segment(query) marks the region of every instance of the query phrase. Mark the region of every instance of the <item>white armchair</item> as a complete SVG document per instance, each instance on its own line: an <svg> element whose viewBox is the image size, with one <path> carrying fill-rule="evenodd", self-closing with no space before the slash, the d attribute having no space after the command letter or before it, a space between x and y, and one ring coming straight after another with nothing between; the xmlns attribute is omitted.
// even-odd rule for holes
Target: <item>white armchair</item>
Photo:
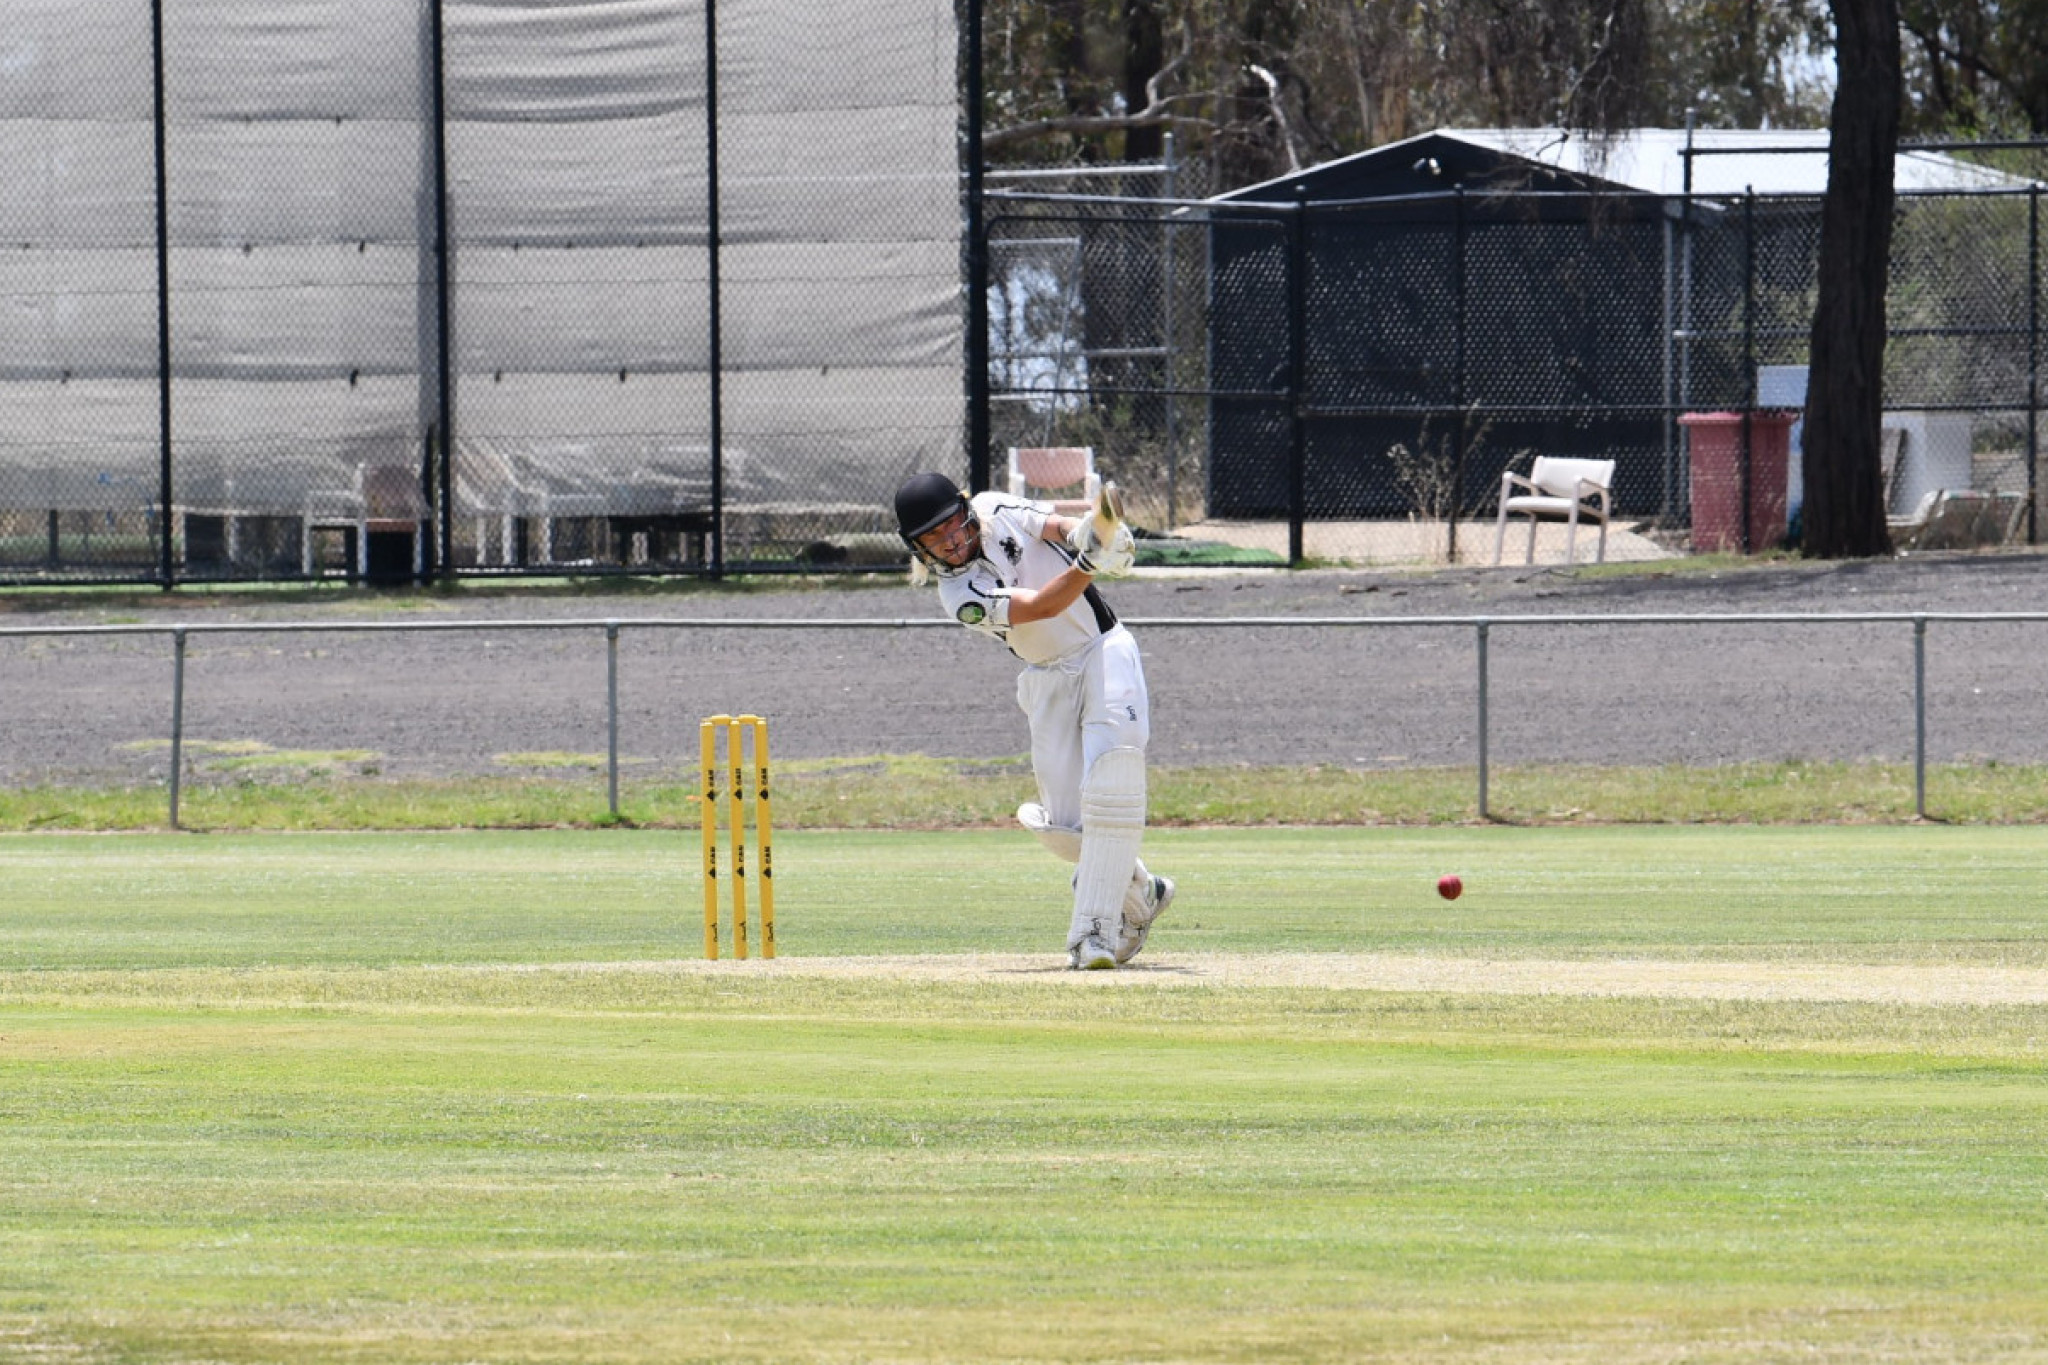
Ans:
<svg viewBox="0 0 2048 1365"><path fill-rule="evenodd" d="M1616 461L1610 460L1539 457L1535 459L1527 478L1505 470L1503 474L1497 517L1495 565L1501 562L1508 519L1512 514L1529 518L1529 540L1524 563L1533 563L1538 522L1547 521L1567 523L1567 562L1575 562L1575 538L1581 521L1598 523L1599 537L1596 562L1603 562L1611 507L1610 492Z"/></svg>
<svg viewBox="0 0 2048 1365"><path fill-rule="evenodd" d="M1061 446L1057 447L1014 447L1009 449L1008 490L1012 496L1050 502L1056 515L1085 516L1093 507L1100 480L1095 468L1092 446Z"/></svg>

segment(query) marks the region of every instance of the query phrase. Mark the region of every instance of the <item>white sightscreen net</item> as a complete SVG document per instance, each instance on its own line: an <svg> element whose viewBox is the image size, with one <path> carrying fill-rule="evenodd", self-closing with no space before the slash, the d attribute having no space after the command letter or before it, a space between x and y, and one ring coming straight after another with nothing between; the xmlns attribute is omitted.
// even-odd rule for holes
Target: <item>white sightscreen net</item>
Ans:
<svg viewBox="0 0 2048 1365"><path fill-rule="evenodd" d="M34 520L59 507L83 515L139 508L152 500L158 473L156 249L151 37L146 10L79 0L9 0L0 19L0 550L37 529Z"/></svg>
<svg viewBox="0 0 2048 1365"><path fill-rule="evenodd" d="M459 518L660 513L703 507L711 484L710 203L703 0L446 0L443 7L454 507ZM165 0L164 19L174 502L185 512L293 517L377 486L377 471L419 473L441 414L432 10L425 0ZM858 6L817 6L798 0L722 0L717 15L725 491L730 506L791 512L880 507L905 472L960 465L961 384L954 20L949 0L877 0ZM82 0L8 0L0 47L0 391L0 510L153 509L158 491L159 407L152 66L148 8Z"/></svg>

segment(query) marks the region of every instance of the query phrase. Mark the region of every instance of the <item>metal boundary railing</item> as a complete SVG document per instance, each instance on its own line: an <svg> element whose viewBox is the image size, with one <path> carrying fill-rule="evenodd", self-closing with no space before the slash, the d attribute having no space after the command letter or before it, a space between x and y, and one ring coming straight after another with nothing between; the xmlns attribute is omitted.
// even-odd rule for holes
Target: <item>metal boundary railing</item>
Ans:
<svg viewBox="0 0 2048 1365"><path fill-rule="evenodd" d="M1915 817L1926 820L1927 715L1926 668L1928 625L1935 623L2048 623L2048 611L2031 612L1924 612L1665 614L1360 617L1133 617L1125 624L1148 630L1459 628L1473 630L1477 673L1475 732L1478 818L1489 821L1490 647L1495 629L1636 626L1708 627L1734 625L1815 626L1889 624L1911 625L1913 642ZM190 636L210 634L601 631L606 642L607 790L610 815L619 815L618 641L625 630L746 631L899 630L956 626L949 618L638 618L365 622L270 622L20 626L0 627L0 638L169 635L173 642L169 825L180 827L185 658Z"/></svg>

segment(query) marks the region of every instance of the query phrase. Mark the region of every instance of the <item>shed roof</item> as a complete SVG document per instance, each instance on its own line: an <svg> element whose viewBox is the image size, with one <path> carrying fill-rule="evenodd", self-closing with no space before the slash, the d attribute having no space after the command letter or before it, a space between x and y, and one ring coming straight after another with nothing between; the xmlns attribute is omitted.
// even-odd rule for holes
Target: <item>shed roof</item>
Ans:
<svg viewBox="0 0 2048 1365"><path fill-rule="evenodd" d="M1733 197L1753 188L1759 194L1818 194L1826 190L1828 130L1636 129L1605 136L1561 128L1448 129L1422 134L1218 196L1219 200L1264 202L1292 198L1298 183L1316 200L1377 197L1444 190L1457 183L1501 189L1518 180L1530 188L1585 189L1676 196L1685 192L1685 150L1691 138L1694 194ZM2024 188L2029 182L1937 152L1901 149L1895 163L1895 187L1901 191L1973 191Z"/></svg>

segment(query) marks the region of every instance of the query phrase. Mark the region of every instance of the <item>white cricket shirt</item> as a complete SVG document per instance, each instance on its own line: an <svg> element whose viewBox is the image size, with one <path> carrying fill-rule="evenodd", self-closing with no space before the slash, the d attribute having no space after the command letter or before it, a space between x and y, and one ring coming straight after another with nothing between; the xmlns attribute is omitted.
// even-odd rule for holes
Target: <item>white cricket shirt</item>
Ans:
<svg viewBox="0 0 2048 1365"><path fill-rule="evenodd" d="M981 526L980 556L961 568L940 572L938 587L943 608L959 623L1004 642L1016 656L1030 664L1050 664L1084 649L1115 625L1116 618L1092 586L1063 612L1046 620L1010 625L1008 592L1018 588L1037 590L1049 583L1074 562L1073 553L1063 544L1048 543L1041 537L1048 512L1044 506L992 490L973 495L971 504Z"/></svg>

